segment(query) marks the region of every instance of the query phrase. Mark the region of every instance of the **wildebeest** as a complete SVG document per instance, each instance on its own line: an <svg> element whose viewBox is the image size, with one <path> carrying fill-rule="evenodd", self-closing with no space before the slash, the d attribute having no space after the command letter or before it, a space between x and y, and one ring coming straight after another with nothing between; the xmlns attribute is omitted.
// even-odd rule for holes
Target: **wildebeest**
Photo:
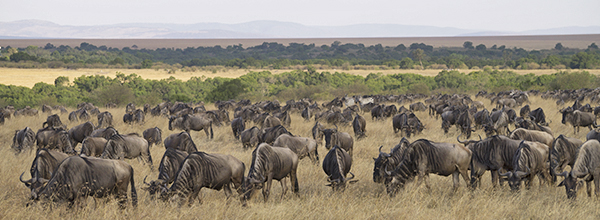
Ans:
<svg viewBox="0 0 600 220"><path fill-rule="evenodd" d="M542 131L530 130L525 129L521 128L517 128L519 129L516 129L511 133L509 137L512 139L517 140L524 140L543 143L544 144L548 146L551 146L553 141L554 141L554 137L552 135Z"/></svg>
<svg viewBox="0 0 600 220"><path fill-rule="evenodd" d="M125 113L123 117L123 122L129 124L135 123L142 124L144 123L145 119L145 115L143 111L144 110L139 109L133 110L135 111Z"/></svg>
<svg viewBox="0 0 600 220"><path fill-rule="evenodd" d="M106 159L131 159L141 157L145 163L149 163L151 170L152 168L152 159L148 145L148 142L137 134L136 133L132 133L127 135L116 134L111 137L107 142L104 151L101 156L101 158Z"/></svg>
<svg viewBox="0 0 600 220"><path fill-rule="evenodd" d="M162 131L160 128L156 127L152 128L150 128L146 129L143 133L143 137L148 141L149 147L152 147L154 144L159 145L161 142L162 144Z"/></svg>
<svg viewBox="0 0 600 220"><path fill-rule="evenodd" d="M202 188L208 188L216 190L224 189L225 193L228 198L232 195L231 186L238 191L239 194L242 194L241 187L244 180L245 165L239 160L231 155L215 154L209 154L202 152L194 152L186 157L182 163L170 188L163 187L160 196L162 200L167 200L177 195L179 200L180 205L187 201L190 206L198 196Z"/></svg>
<svg viewBox="0 0 600 220"><path fill-rule="evenodd" d="M326 129L322 130L325 140L325 146L327 150L336 145L340 147L346 151L352 158L353 147L354 141L353 139L348 133L344 132L339 132L337 128L337 127L334 129Z"/></svg>
<svg viewBox="0 0 600 220"><path fill-rule="evenodd" d="M113 127L108 127L106 128L100 128L93 131L90 135L90 136L95 137L102 137L106 139L108 139L119 132Z"/></svg>
<svg viewBox="0 0 600 220"><path fill-rule="evenodd" d="M400 132L402 136L402 132L406 133L405 134L405 136L410 137L411 133L412 133L411 128L408 124L408 116L406 113L402 113L402 114L395 115L392 119L392 121L394 133L396 133Z"/></svg>
<svg viewBox="0 0 600 220"><path fill-rule="evenodd" d="M579 131L579 127L587 127L591 130L593 125L594 129L596 126L596 118L592 113L586 112L582 112L578 110L572 110L572 109L568 107L567 109L561 110L562 116L562 124L570 123L574 128L574 133L575 135Z"/></svg>
<svg viewBox="0 0 600 220"><path fill-rule="evenodd" d="M404 137L400 140L399 144L392 148L389 154L381 151L383 146L380 146L379 151L379 155L377 158L373 158L374 160L374 164L373 181L376 183L383 183L387 184L391 179L385 172L385 168L388 167L392 170L399 164L402 158L402 154L404 150L411 143Z"/></svg>
<svg viewBox="0 0 600 220"><path fill-rule="evenodd" d="M296 137L286 134L282 134L273 142L273 147L285 147L290 149L298 155L298 159L302 159L307 156L316 164L319 160L316 141L314 139L302 137Z"/></svg>
<svg viewBox="0 0 600 220"><path fill-rule="evenodd" d="M309 107L306 107L301 113L302 118L306 119L305 120L305 121L309 121L312 116L312 112Z"/></svg>
<svg viewBox="0 0 600 220"><path fill-rule="evenodd" d="M286 128L281 125L279 125L274 127L268 128L263 130L263 133L259 141L262 142L266 143L271 144L281 135L284 134L288 134L292 136L293 136Z"/></svg>
<svg viewBox="0 0 600 220"><path fill-rule="evenodd" d="M492 124L491 119L489 115L489 113L487 109L483 109L483 110L476 112L473 116L476 128L479 129L484 125L487 124Z"/></svg>
<svg viewBox="0 0 600 220"><path fill-rule="evenodd" d="M588 196L591 196L591 186L589 182L594 181L595 189L595 195L600 197L600 144L597 140L593 139L585 142L580 148L572 170L570 172L566 171L556 175L566 177L559 185L565 187L566 192L568 199L575 199L577 195L577 191L579 183L578 178L584 178L587 183L587 190Z"/></svg>
<svg viewBox="0 0 600 220"><path fill-rule="evenodd" d="M409 106L410 111L414 112L419 111L426 111L427 109L427 108L422 102L419 102L411 104Z"/></svg>
<svg viewBox="0 0 600 220"><path fill-rule="evenodd" d="M299 160L297 155L288 148L272 147L266 143L262 143L252 152L252 163L249 169L249 172L243 184L243 189L244 193L243 198L244 201L250 199L253 193L254 189L263 189L263 195L265 202L266 202L270 194L270 190L273 179L278 180L282 186L282 197L287 192L286 177L290 177L291 188L293 192L298 193L299 189L298 181L296 173Z"/></svg>
<svg viewBox="0 0 600 220"><path fill-rule="evenodd" d="M450 127L452 127L453 124L454 126L456 122L460 113L460 110L453 110L449 111L445 111L441 114L442 120L442 124L441 126L444 131L445 134L447 134Z"/></svg>
<svg viewBox="0 0 600 220"><path fill-rule="evenodd" d="M528 118L529 117L529 113L531 112L530 106L528 105L524 105L526 106L523 106L520 110L519 116L524 118Z"/></svg>
<svg viewBox="0 0 600 220"><path fill-rule="evenodd" d="M36 134L36 141L38 149L40 148L57 149L62 152L69 154L74 154L76 153L73 146L72 146L70 138L68 132L61 128L57 128L47 127L39 130Z"/></svg>
<svg viewBox="0 0 600 220"><path fill-rule="evenodd" d="M315 139L317 141L317 145L323 141L323 134L322 130L326 128L316 120L315 124L311 130L311 132L314 140Z"/></svg>
<svg viewBox="0 0 600 220"><path fill-rule="evenodd" d="M521 141L511 139L505 136L495 135L479 141L460 141L457 136L457 141L465 145L468 149L472 151L472 156L470 168L471 172L471 187L475 188L479 186L481 176L485 173L486 169L491 171L492 182L493 186L497 186L499 179L498 172L500 169L509 170L513 170L513 162L516 151L518 148Z"/></svg>
<svg viewBox="0 0 600 220"><path fill-rule="evenodd" d="M189 133L190 130L199 131L204 130L208 138L211 139L213 138L212 120L188 114L181 117L169 117L169 130L173 130L175 128L183 130ZM209 134L210 131L210 136Z"/></svg>
<svg viewBox="0 0 600 220"><path fill-rule="evenodd" d="M116 195L118 201L120 206L123 208L127 200L127 188L131 183L131 190L132 206L137 207L137 194L134 182L134 171L132 167L123 161L117 160L109 160L90 157L71 156L65 159L54 172L51 178L48 180L43 179L42 182L48 182L45 186L36 191L32 192L32 200L49 200L60 203L67 202L72 206L77 201L88 196L93 196L99 198L106 197L110 195Z"/></svg>
<svg viewBox="0 0 600 220"><path fill-rule="evenodd" d="M356 139L358 140L362 138L366 137L366 122L365 118L358 114L357 114L354 119L352 123L352 124Z"/></svg>
<svg viewBox="0 0 600 220"><path fill-rule="evenodd" d="M101 137L94 137L88 136L83 140L80 154L82 154L88 156L100 157L104 151L107 141L105 138Z"/></svg>
<svg viewBox="0 0 600 220"><path fill-rule="evenodd" d="M431 173L437 174L443 176L453 175L454 190L459 187L459 177L462 176L467 185L469 185L467 169L468 170L472 154L470 150L463 146L449 143L437 143L424 139L419 139L408 146L404 151L401 160L397 166L391 171L386 170L386 174L393 178L387 186L387 190L390 195L394 195L398 187L403 187L406 182L413 179L417 175L419 179L418 185L425 180L426 188L430 188L427 179L423 179Z"/></svg>
<svg viewBox="0 0 600 220"><path fill-rule="evenodd" d="M492 124L488 124L484 125L485 132L488 137L494 135L494 133L498 135L498 134L502 134L509 135L511 132L508 127L510 120L508 116L505 111L501 109L502 110L497 110L492 112L490 115L491 120Z"/></svg>
<svg viewBox="0 0 600 220"><path fill-rule="evenodd" d="M233 118L235 119L231 121L231 127L235 138L238 139L241 133L241 132L245 130L245 125L244 121L242 117L236 117L238 118Z"/></svg>
<svg viewBox="0 0 600 220"><path fill-rule="evenodd" d="M371 109L371 112L372 120L383 120L384 118L384 105L377 105Z"/></svg>
<svg viewBox="0 0 600 220"><path fill-rule="evenodd" d="M578 148L584 143L580 139L567 137L563 135L559 135L554 141L550 148L550 173L552 176L552 182L556 182L556 174L563 172L567 165L573 168L577 154Z"/></svg>
<svg viewBox="0 0 600 220"><path fill-rule="evenodd" d="M52 175L55 170L63 160L70 156L58 151L43 148L37 150L35 159L33 161L30 171L31 179L27 180L23 180L22 177L24 173L18 179L23 183L33 192L39 191L40 188L44 186L46 180L50 179Z"/></svg>
<svg viewBox="0 0 600 220"><path fill-rule="evenodd" d="M542 131L547 133L551 135L553 135L552 131L550 127L541 125L532 120L526 119L521 118L523 117L517 117L515 120L515 128L522 128L530 130Z"/></svg>
<svg viewBox="0 0 600 220"><path fill-rule="evenodd" d="M548 163L547 163L549 152L548 146L542 143L525 141L523 140L520 144L513 159L513 170L498 174L502 177L506 177L508 181L511 190L516 191L520 189L522 179L526 179L525 185L528 190L534 177L537 175L540 181L540 185L544 182L548 182L550 176L549 171Z"/></svg>
<svg viewBox="0 0 600 220"><path fill-rule="evenodd" d="M27 127L21 130L16 130L13 138L13 142L11 146L12 149L16 151L16 153L19 153L25 150L29 149L29 150L33 149L36 140L34 131L31 128Z"/></svg>
<svg viewBox="0 0 600 220"><path fill-rule="evenodd" d="M91 135L91 134L94 130L94 125L90 122L86 122L84 123L76 126L70 129L69 130L68 132L72 147L75 148L77 144L82 142L85 138Z"/></svg>
<svg viewBox="0 0 600 220"><path fill-rule="evenodd" d="M104 128L113 126L113 117L111 113L107 111L106 111L97 115L98 123L98 127L96 128Z"/></svg>
<svg viewBox="0 0 600 220"><path fill-rule="evenodd" d="M334 191L339 190L343 190L347 183L353 183L358 180L352 180L355 176L350 171L352 163L352 159L348 153L344 150L336 145L328 152L323 161L323 169L327 176L328 176L327 180L330 184L326 186L331 186ZM353 176L349 178L346 178L348 173Z"/></svg>
<svg viewBox="0 0 600 220"><path fill-rule="evenodd" d="M270 115L268 115L265 119L262 125L263 125L262 128L267 128L274 127L280 125L281 125L281 123L280 119L274 116Z"/></svg>
<svg viewBox="0 0 600 220"><path fill-rule="evenodd" d="M274 116L278 118L283 126L290 127L291 123L291 118L288 112L289 111L283 111L285 112L275 114Z"/></svg>
<svg viewBox="0 0 600 220"><path fill-rule="evenodd" d="M474 129L471 126L471 117L469 113L469 111L465 110L460 112L457 119L455 124L459 129L461 132L461 133L466 135L467 139L470 138L472 130Z"/></svg>
<svg viewBox="0 0 600 220"><path fill-rule="evenodd" d="M53 115L48 116L46 121L42 124L42 127L47 127L45 126L52 127L60 127L64 129L66 129L66 125L65 125L61 122L60 118L57 114L53 114Z"/></svg>
<svg viewBox="0 0 600 220"><path fill-rule="evenodd" d="M544 126L548 126L548 122L546 121L546 117L544 112L542 108L540 107L538 107L538 108L530 112L529 111L528 117L530 118L537 123Z"/></svg>
<svg viewBox="0 0 600 220"><path fill-rule="evenodd" d="M254 126L252 128L244 130L240 134L241 141L243 145L243 148L255 147L256 146L260 143L260 139L262 135L262 132L258 127Z"/></svg>
<svg viewBox="0 0 600 220"><path fill-rule="evenodd" d="M187 152L178 150L173 148L167 148L161 160L159 167L159 172L158 179L154 180L149 183L146 183L146 176L144 179L144 183L147 187L141 189L147 190L151 196L159 192L161 187L166 187L174 181L177 173L181 165L185 159L189 155Z"/></svg>
<svg viewBox="0 0 600 220"><path fill-rule="evenodd" d="M193 153L198 151L196 146L191 137L189 133L185 132L181 132L179 133L175 133L168 136L164 141L164 145L166 149L171 148L187 152L189 154Z"/></svg>

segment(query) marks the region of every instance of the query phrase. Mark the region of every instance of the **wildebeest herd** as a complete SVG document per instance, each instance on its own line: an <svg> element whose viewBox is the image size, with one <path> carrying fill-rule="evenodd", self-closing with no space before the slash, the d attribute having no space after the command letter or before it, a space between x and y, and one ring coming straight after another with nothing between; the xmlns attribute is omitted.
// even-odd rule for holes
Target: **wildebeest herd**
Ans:
<svg viewBox="0 0 600 220"><path fill-rule="evenodd" d="M12 146L16 154L36 150L29 174L31 178L24 179L25 172L18 178L31 192L29 205L39 203L67 203L71 205L88 196L97 198L115 196L122 207L126 206L128 197L136 207L138 192L135 185L134 170L124 159L137 158L157 174L157 178L143 177L141 189L157 200L182 204L193 204L202 188L223 189L228 198L237 196L243 205L260 189L266 202L269 197L273 178L282 185L282 196L286 193L288 179L293 193L300 194L302 176L298 176L299 160L308 156L313 163L322 166L326 186L341 192L350 184L358 181L352 171L353 158L356 154L354 143L372 135L364 115L371 114L371 123L384 120L400 141L389 153L383 152L380 143L368 143L379 150L379 155L373 155L373 181L384 185L387 193L393 196L409 182L424 183L429 188L428 174L451 175L455 190L460 187L461 177L469 188L477 189L481 184L481 178L486 171L490 171L493 185L503 185L506 181L511 190L530 189L535 176L541 185L565 186L568 198L575 198L582 181L587 183L587 194L591 195L591 181L594 181L596 195L600 194L600 133L594 129L600 108L579 104L585 101L596 104L599 91L583 89L545 92L515 90L497 93L478 92L476 98L489 101L494 108L488 110L482 101L473 101L469 95L395 95L345 96L320 104L309 99L289 100L283 106L277 101L263 101L252 104L249 100L216 102L214 110L207 110L202 103L162 103L153 108L147 105L137 110L133 104L127 105L122 122L139 129L139 133L122 134L115 128L112 113L102 112L91 103L83 103L67 117L69 121L81 123L69 129L61 120L59 114L50 114L37 132L28 127L15 131ZM208 142L214 138L213 126L231 126L231 135L253 158L245 163L233 155L201 152L192 137L204 130ZM572 124L575 135L581 126L590 128L586 142L562 133L556 137L548 125L553 121L546 118L544 111L559 111L562 116L561 124ZM455 136L456 143L444 143L422 137L411 142L407 138L420 135L425 129L435 129L447 136ZM307 137L292 134L289 129L293 126L291 116L299 116L312 125ZM529 100L531 96L557 100L558 109L531 108ZM147 119L164 121L170 130L178 130L163 139L161 129L157 127L143 128ZM2 109L2 119L9 120L13 117L27 117L32 108L16 111L9 106ZM149 148L164 144L164 153L156 171ZM418 116L436 118L436 127L426 126ZM323 145L328 152L321 160L318 154L318 147ZM65 108L44 106L45 112ZM351 126L354 134L341 131ZM92 117L97 117L97 124L91 122ZM570 101L574 103L570 106L561 106ZM571 171L564 171L568 165Z"/></svg>

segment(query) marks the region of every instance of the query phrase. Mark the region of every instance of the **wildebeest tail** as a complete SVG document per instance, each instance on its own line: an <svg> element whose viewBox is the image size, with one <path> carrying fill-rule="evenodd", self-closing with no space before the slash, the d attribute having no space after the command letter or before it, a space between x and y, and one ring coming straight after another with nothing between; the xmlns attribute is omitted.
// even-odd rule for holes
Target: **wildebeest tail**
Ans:
<svg viewBox="0 0 600 220"><path fill-rule="evenodd" d="M214 138L212 124L212 120L209 125L210 127L209 126L210 130L210 139L213 139Z"/></svg>
<svg viewBox="0 0 600 220"><path fill-rule="evenodd" d="M130 171L131 175L130 177L131 189L131 193L132 203L133 207L137 207L137 194L134 181L134 171L132 167L130 167Z"/></svg>

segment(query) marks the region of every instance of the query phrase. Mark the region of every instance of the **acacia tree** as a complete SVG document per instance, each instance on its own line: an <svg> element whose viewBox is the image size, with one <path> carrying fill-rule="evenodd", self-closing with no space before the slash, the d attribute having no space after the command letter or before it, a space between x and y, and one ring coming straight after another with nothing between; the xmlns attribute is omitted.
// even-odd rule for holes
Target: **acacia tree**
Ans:
<svg viewBox="0 0 600 220"><path fill-rule="evenodd" d="M424 57L424 51L421 49L415 49L417 50L413 50L412 53L413 58L419 60L421 67L421 69L425 69L423 67L422 60Z"/></svg>

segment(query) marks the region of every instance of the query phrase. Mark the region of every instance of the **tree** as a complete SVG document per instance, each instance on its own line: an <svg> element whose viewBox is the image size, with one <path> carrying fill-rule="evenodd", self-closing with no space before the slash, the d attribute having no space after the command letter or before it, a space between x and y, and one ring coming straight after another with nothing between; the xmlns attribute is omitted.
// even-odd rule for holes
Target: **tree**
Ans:
<svg viewBox="0 0 600 220"><path fill-rule="evenodd" d="M555 46L556 51L557 50L561 50L564 49L563 45L561 43L557 43Z"/></svg>
<svg viewBox="0 0 600 220"><path fill-rule="evenodd" d="M60 76L55 79L54 83L56 87L63 86L67 86L67 85L69 82L69 78L65 76Z"/></svg>
<svg viewBox="0 0 600 220"><path fill-rule="evenodd" d="M53 44L49 43L47 43L44 48L46 50L55 49L56 48Z"/></svg>
<svg viewBox="0 0 600 220"><path fill-rule="evenodd" d="M411 58L407 57L403 58L400 62L399 67L400 65L400 68L404 69L408 69L412 68L413 64L413 60Z"/></svg>
<svg viewBox="0 0 600 220"><path fill-rule="evenodd" d="M406 46L404 44L400 44L393 49L396 51L402 51L406 50Z"/></svg>
<svg viewBox="0 0 600 220"><path fill-rule="evenodd" d="M592 43L592 44L588 46L589 51L590 50L595 50L593 49L597 50L600 48L595 44L597 43Z"/></svg>
<svg viewBox="0 0 600 220"><path fill-rule="evenodd" d="M466 49L473 49L474 47L473 48L473 43L470 41L466 41L463 43L463 47Z"/></svg>
<svg viewBox="0 0 600 220"><path fill-rule="evenodd" d="M413 58L417 59L418 60L419 60L421 67L421 69L425 69L423 67L422 60L424 57L424 51L421 49L415 49L417 50L413 50L412 53Z"/></svg>
<svg viewBox="0 0 600 220"><path fill-rule="evenodd" d="M485 45L484 44L481 44L477 45L475 49L481 51L486 50L487 49Z"/></svg>
<svg viewBox="0 0 600 220"><path fill-rule="evenodd" d="M29 60L34 61L36 60L36 57L34 56L32 56L24 52L18 52L11 55L10 56L10 61L14 62L27 61Z"/></svg>
<svg viewBox="0 0 600 220"><path fill-rule="evenodd" d="M141 66L142 68L147 69L151 68L153 64L153 61L149 59L144 59L146 60L142 61Z"/></svg>

